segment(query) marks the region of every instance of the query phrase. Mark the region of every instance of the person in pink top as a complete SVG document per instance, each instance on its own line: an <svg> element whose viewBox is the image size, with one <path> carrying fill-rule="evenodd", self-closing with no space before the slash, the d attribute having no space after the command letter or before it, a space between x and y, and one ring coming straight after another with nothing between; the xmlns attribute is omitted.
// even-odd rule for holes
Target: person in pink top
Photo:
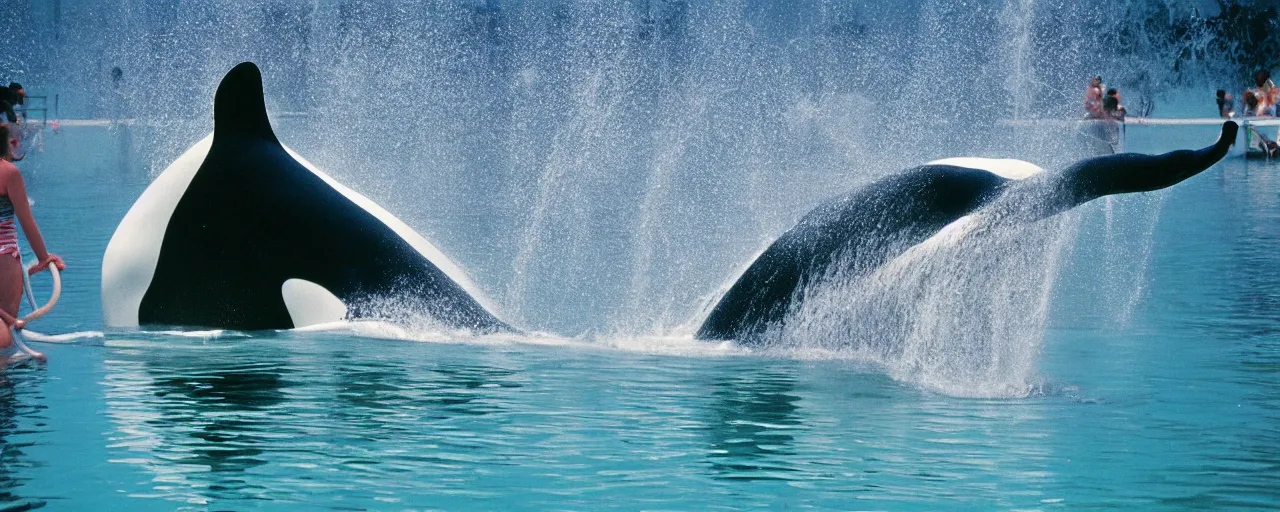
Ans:
<svg viewBox="0 0 1280 512"><path fill-rule="evenodd" d="M1271 78L1270 72L1265 70L1260 70L1254 74L1256 89L1253 90L1259 104L1256 115L1265 116L1277 116L1277 105L1280 104L1280 89L1277 89Z"/></svg>
<svg viewBox="0 0 1280 512"><path fill-rule="evenodd" d="M13 335L10 329L21 329L25 326L17 317L24 285L16 227L19 223L37 259L37 264L30 269L31 274L46 270L50 264L63 271L66 267L61 258L48 252L40 231L34 219L21 173L12 162L18 141L12 134L10 124L0 122L0 164L0 317L9 328L0 329L0 352L7 354L13 345ZM43 354L31 353L35 357L43 359Z"/></svg>
<svg viewBox="0 0 1280 512"><path fill-rule="evenodd" d="M1103 90L1101 76L1095 76L1090 82L1086 90L1084 105L1088 118L1095 119L1101 119L1107 117L1102 107L1103 97Z"/></svg>

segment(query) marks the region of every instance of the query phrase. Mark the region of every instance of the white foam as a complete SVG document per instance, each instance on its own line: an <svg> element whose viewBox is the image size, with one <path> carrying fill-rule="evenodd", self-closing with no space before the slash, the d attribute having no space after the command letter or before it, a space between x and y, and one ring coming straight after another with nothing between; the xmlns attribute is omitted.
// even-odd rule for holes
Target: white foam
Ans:
<svg viewBox="0 0 1280 512"><path fill-rule="evenodd" d="M251 337L250 334L239 331L216 329L208 329L204 330L171 330L149 331L138 331L142 333L154 335L175 336L180 337L209 339L225 337L234 337L238 338Z"/></svg>
<svg viewBox="0 0 1280 512"><path fill-rule="evenodd" d="M876 274L890 275L896 272L901 272L914 265L927 264L927 260L935 255L938 250L954 247L960 243L967 237L982 227L983 218L978 214L970 214L962 217L948 224L929 238L909 248L904 252L893 258L876 270Z"/></svg>
<svg viewBox="0 0 1280 512"><path fill-rule="evenodd" d="M476 334L465 331L437 328L433 326L409 325L372 320L352 320L315 325L288 331L297 333L316 332L353 335L361 338L479 346L520 346L557 347L578 350L593 350L682 357L717 357L747 355L753 351L728 341L705 341L696 339L692 335L636 336L621 334L612 334L596 337L567 337L545 332Z"/></svg>
<svg viewBox="0 0 1280 512"><path fill-rule="evenodd" d="M647 336L627 336L623 335L599 339L593 345L629 353L683 357L695 357L708 358L750 355L754 351L730 341L708 341L697 339L691 335Z"/></svg>
<svg viewBox="0 0 1280 512"><path fill-rule="evenodd" d="M980 397L1025 397L1043 383L1036 366L1059 256L1073 238L1063 219L1031 225L1008 226L989 222L982 212L955 221L868 274L834 274L805 288L805 298L789 315L784 326L768 333L774 342L766 353L788 358L849 361L870 365L895 380L953 396Z"/></svg>

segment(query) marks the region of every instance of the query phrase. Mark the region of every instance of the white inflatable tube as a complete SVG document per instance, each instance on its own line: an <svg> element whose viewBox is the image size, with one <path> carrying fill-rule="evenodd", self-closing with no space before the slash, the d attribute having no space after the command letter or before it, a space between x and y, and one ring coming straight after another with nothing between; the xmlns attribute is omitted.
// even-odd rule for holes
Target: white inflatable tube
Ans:
<svg viewBox="0 0 1280 512"><path fill-rule="evenodd" d="M22 319L25 322L29 322L45 315L55 306L60 297L62 286L60 278L60 274L55 264L51 263L48 268L53 278L53 291L48 301L42 306L37 308ZM30 279L24 276L25 285L29 301L33 303L35 302L34 296L31 290Z"/></svg>
<svg viewBox="0 0 1280 512"><path fill-rule="evenodd" d="M24 290L33 311L21 319L25 323L40 318L49 312L59 300L61 293L61 283L60 274L55 264L50 263L49 270L53 279L53 290L50 298L44 306L36 307L36 302L32 288L30 278L26 268L22 266L23 270ZM16 349L30 356L44 361L44 355L28 347L24 340L20 329L11 329L13 343Z"/></svg>

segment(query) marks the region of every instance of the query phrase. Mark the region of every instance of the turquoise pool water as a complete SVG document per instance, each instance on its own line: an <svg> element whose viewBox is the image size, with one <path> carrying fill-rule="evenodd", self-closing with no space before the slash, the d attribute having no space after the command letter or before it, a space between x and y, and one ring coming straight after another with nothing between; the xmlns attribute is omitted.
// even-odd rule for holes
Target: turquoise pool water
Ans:
<svg viewBox="0 0 1280 512"><path fill-rule="evenodd" d="M642 335L540 336L480 339L421 336L416 341L340 333L112 333L35 346L49 355L48 366L17 365L0 374L0 509L107 510L940 510L1215 510L1280 508L1280 166L1233 159L1165 193L1096 202L1077 212L1067 262L1057 271L1031 391L998 398L969 398L898 378L856 359L746 354L731 347ZM23 164L45 236L72 267L65 273L66 294L58 310L33 328L48 333L99 332L98 265L115 224L149 180L150 155L133 154L123 132L84 128L46 136L45 151ZM1213 129L1130 129L1130 150L1155 151L1207 144Z"/></svg>

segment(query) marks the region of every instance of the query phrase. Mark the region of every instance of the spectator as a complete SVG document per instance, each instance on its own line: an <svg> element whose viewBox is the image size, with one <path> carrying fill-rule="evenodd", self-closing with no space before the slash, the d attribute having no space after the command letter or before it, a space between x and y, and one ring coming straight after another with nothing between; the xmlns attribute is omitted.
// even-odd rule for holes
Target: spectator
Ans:
<svg viewBox="0 0 1280 512"><path fill-rule="evenodd" d="M1280 92L1272 81L1270 72L1266 70L1259 70L1254 76L1256 88L1254 92L1260 106L1258 115L1262 115L1277 116L1276 106L1280 101Z"/></svg>
<svg viewBox="0 0 1280 512"><path fill-rule="evenodd" d="M1113 88L1107 90L1106 95L1102 101L1102 108L1105 116L1104 118L1116 120L1124 122L1127 112L1124 106L1120 104L1120 98L1117 90Z"/></svg>
<svg viewBox="0 0 1280 512"><path fill-rule="evenodd" d="M16 82L11 82L7 88L0 88L0 111L3 111L6 119L10 123L21 123L13 108L19 105L23 105L25 98L25 91L22 85Z"/></svg>
<svg viewBox="0 0 1280 512"><path fill-rule="evenodd" d="M33 217L23 178L19 170L11 163L13 159L12 148L17 145L17 139L11 134L7 125L0 123L0 140L3 144L0 148L0 317L6 324L6 328L0 328L0 351L7 350L13 343L11 329L23 329L21 321L16 318L21 302L24 270L20 263L17 229L19 225L37 259L37 264L25 272L32 274L46 269L49 265L53 265L59 270L65 270L65 265L59 257L48 252L40 231ZM29 355L43 360L45 356L30 350Z"/></svg>
<svg viewBox="0 0 1280 512"><path fill-rule="evenodd" d="M1221 118L1231 118L1235 116L1234 106L1232 96L1224 90L1220 89L1216 91L1218 110Z"/></svg>
<svg viewBox="0 0 1280 512"><path fill-rule="evenodd" d="M1246 117L1254 117L1271 116L1262 100L1260 98L1259 91L1252 89L1244 92L1244 110L1243 115Z"/></svg>
<svg viewBox="0 0 1280 512"><path fill-rule="evenodd" d="M1093 119L1101 119L1106 116L1102 109L1102 99L1103 94L1102 81L1101 76L1095 76L1090 82L1086 90L1084 105L1087 117Z"/></svg>

